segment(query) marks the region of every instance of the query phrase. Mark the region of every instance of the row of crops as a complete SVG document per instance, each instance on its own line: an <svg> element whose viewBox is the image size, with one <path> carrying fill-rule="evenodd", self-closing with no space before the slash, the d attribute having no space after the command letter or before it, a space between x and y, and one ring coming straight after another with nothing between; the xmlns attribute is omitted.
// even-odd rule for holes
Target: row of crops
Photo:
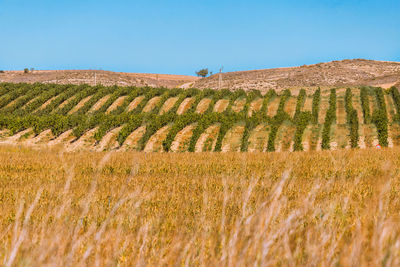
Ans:
<svg viewBox="0 0 400 267"><path fill-rule="evenodd" d="M123 147L134 132L141 131L132 149L142 151L158 138L159 148L153 150L176 151L172 148L177 141L184 143L179 146L181 151L223 151L227 150L244 151L272 151L281 150L283 146L295 151L309 150L313 143L315 148L331 149L336 139L345 139L349 148L363 147L362 143L372 136L382 146L388 146L398 136L395 131L400 120L400 94L396 88L385 89L368 87L348 89L333 89L323 92L319 89L308 95L303 88L294 96L289 89L277 94L273 89L263 95L259 91L227 90L169 89L164 88L73 85L35 84L20 84L2 83L0 87L0 129L11 136L29 129L32 135L36 136L45 131L51 131L51 139L56 139L68 131L74 137L69 142L75 143L89 132L95 144L100 142L111 133L118 145L113 148ZM337 121L342 114L347 119L343 122ZM229 144L230 138L235 141L235 145ZM204 145L198 149L199 142Z"/></svg>

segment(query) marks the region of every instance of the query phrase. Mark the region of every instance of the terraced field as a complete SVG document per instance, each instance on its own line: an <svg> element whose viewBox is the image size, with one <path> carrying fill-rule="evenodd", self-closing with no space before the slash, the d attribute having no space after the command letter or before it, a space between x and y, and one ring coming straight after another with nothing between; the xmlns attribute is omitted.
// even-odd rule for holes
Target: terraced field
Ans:
<svg viewBox="0 0 400 267"><path fill-rule="evenodd" d="M289 89L277 94L273 89L264 94L255 90L248 92L241 90L232 91L226 90L168 89L164 88L39 84L21 84L1 83L0 88L0 143L36 146L64 146L67 151L88 150L98 151L113 150L156 152L247 151L251 152L280 151L311 151L325 149L342 149L374 147L379 144L383 147L399 146L400 142L400 93L395 87L386 90L373 87L351 88L336 88L328 90L300 91L293 96Z"/></svg>

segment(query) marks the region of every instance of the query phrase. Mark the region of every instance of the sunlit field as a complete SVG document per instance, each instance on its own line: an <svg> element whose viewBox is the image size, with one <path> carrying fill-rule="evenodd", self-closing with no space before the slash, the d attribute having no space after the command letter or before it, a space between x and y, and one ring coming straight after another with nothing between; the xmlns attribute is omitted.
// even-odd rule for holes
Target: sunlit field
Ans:
<svg viewBox="0 0 400 267"><path fill-rule="evenodd" d="M173 265L182 266L247 266L304 265L383 266L400 264L399 214L400 208L400 148L376 150L378 149L282 153L161 153L105 152L67 153L57 150L36 150L12 146L2 146L0 152L0 265L11 266L67 265L114 266L148 265L153 266Z"/></svg>

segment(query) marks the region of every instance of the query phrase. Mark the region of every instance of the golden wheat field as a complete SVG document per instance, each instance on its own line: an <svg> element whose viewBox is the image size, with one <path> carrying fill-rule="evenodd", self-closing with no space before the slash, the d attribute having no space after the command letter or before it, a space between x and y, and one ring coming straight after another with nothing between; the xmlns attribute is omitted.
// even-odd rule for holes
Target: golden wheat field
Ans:
<svg viewBox="0 0 400 267"><path fill-rule="evenodd" d="M274 153L160 153L106 152L65 153L59 150L41 150L12 146L2 146L0 150L0 265L9 266L146 266L278 266L361 266L392 266L400 264L400 197L400 148L312 152Z"/></svg>

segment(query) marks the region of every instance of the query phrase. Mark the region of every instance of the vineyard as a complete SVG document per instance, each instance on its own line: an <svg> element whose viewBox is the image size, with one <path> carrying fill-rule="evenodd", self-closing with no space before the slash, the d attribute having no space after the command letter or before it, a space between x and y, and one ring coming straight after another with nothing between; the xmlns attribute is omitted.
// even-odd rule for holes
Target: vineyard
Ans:
<svg viewBox="0 0 400 267"><path fill-rule="evenodd" d="M40 146L64 146L67 151L88 150L98 151L111 150L155 152L247 151L251 152L282 151L311 151L374 147L379 144L383 147L392 147L400 144L400 94L397 88L384 89L376 87L318 89L311 93L303 89L294 95L288 90L277 93L273 89L264 94L259 91L196 89L174 89L145 87L91 86L87 85L25 84L1 83L0 88L0 142L7 144L20 144Z"/></svg>

